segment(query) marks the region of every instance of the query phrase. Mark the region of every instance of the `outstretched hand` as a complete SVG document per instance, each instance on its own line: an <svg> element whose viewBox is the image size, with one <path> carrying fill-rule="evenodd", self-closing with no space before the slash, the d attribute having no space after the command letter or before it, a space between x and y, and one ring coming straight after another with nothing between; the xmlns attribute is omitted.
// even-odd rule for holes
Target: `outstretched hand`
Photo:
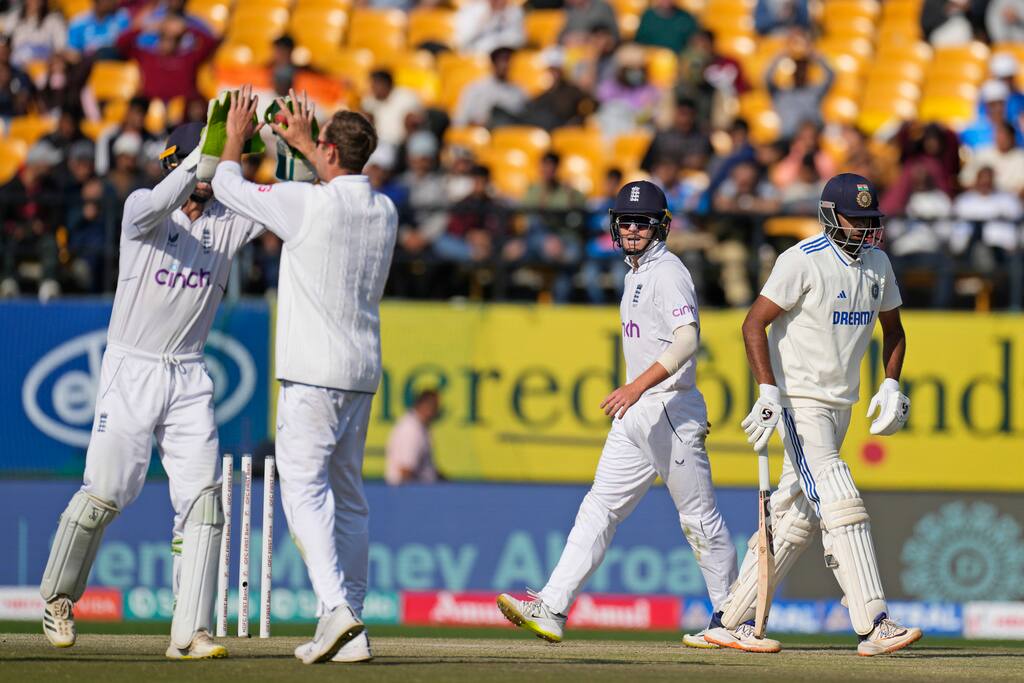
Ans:
<svg viewBox="0 0 1024 683"><path fill-rule="evenodd" d="M303 91L301 99L293 89L289 89L289 96L294 110L290 110L282 99L277 100L279 109L275 116L275 120L270 122L271 129L288 145L309 158L314 146L313 133L314 107L309 101L308 94Z"/></svg>
<svg viewBox="0 0 1024 683"><path fill-rule="evenodd" d="M229 94L230 104L227 116L226 127L227 140L242 143L253 137L263 125L256 123L256 115L258 100L252 93L252 85L244 85L240 90Z"/></svg>

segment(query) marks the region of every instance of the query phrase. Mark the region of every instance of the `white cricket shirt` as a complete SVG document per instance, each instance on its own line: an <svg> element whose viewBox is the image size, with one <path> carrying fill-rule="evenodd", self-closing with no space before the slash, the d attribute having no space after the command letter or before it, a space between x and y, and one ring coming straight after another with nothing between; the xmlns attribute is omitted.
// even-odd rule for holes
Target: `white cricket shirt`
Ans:
<svg viewBox="0 0 1024 683"><path fill-rule="evenodd" d="M672 342L674 330L684 325L696 324L700 333L696 293L690 274L682 262L668 250L663 242L655 242L639 259L638 268L634 271L628 256L626 261L630 266L625 277L623 297L620 306L623 351L626 363L627 381L631 382L650 367ZM691 358L673 374L649 390L649 392L676 391L695 387L695 358Z"/></svg>
<svg viewBox="0 0 1024 683"><path fill-rule="evenodd" d="M261 186L244 180L237 162L221 162L213 180L214 192L228 207L266 226L284 240L279 278L276 338L276 378L326 388L375 393L381 377L381 359L379 306L390 267L397 231L397 211L390 199L372 189L365 175L341 176L322 184L287 182Z"/></svg>
<svg viewBox="0 0 1024 683"><path fill-rule="evenodd" d="M118 280L108 332L108 342L159 355L189 354L203 351L218 306L226 290L232 259L238 249L263 231L262 226L230 210L215 199L208 201L201 216L193 223L181 209L196 185L195 164L184 162L153 188L136 190L126 200L122 221Z"/></svg>
<svg viewBox="0 0 1024 683"><path fill-rule="evenodd" d="M779 257L761 294L786 311L771 324L768 336L772 367L785 407L818 406L846 408L858 401L861 361L869 343L879 311L889 311L901 305L902 300L888 256L880 249L869 249L854 260L823 233L804 240L786 251Z"/></svg>

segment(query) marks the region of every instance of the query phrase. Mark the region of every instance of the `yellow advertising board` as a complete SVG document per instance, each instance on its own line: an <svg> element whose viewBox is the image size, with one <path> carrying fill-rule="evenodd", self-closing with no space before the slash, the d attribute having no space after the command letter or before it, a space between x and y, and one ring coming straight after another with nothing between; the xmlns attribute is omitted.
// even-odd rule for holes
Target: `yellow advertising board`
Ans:
<svg viewBox="0 0 1024 683"><path fill-rule="evenodd" d="M381 475L387 434L417 391L430 387L441 392L443 413L433 430L437 463L450 479L574 482L590 481L610 422L597 407L604 396L624 379L618 312L615 308L411 303L386 303L382 310L384 374L371 417L366 466L367 475ZM890 437L869 436L864 412L881 376L880 332L868 351L862 370L861 401L856 405L843 453L862 489L971 490L1024 491L1024 316L911 312L903 316L909 345L903 378L913 406L907 429ZM725 486L756 486L756 460L738 425L752 403L756 389L749 374L740 333L741 311L702 312L702 345L697 384L705 396L712 428L708 443L716 483ZM773 477L781 468L781 445L773 440Z"/></svg>

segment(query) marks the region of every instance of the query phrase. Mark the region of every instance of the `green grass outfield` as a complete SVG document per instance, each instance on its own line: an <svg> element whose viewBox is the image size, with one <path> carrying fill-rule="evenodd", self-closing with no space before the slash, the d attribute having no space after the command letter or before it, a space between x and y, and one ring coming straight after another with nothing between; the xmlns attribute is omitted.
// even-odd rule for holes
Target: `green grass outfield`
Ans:
<svg viewBox="0 0 1024 683"><path fill-rule="evenodd" d="M754 655L733 651L700 651L683 648L672 632L570 632L570 639L559 645L547 644L517 629L475 629L387 626L371 626L375 661L356 665L331 664L304 666L292 657L292 649L312 633L312 625L276 625L271 640L224 638L231 656L223 661L177 662L164 659L169 624L165 622L113 624L83 623L77 646L63 651L50 647L35 622L0 622L0 681L99 681L103 683L175 681L223 682L344 680L349 681L521 681L715 680L720 681L887 681L1024 681L1024 642L926 638L911 648L888 657L864 658L856 655L854 638L847 636L784 636L784 651L777 655Z"/></svg>

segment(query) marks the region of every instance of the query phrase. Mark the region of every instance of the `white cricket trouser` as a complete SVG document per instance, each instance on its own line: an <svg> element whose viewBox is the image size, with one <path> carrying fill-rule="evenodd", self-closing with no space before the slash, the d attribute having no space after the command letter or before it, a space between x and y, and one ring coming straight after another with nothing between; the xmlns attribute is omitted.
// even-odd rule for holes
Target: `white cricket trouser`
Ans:
<svg viewBox="0 0 1024 683"><path fill-rule="evenodd" d="M115 505L122 510L137 498L144 484L150 460L154 434L163 466L168 476L171 502L175 512L173 536L181 539L185 517L199 493L219 481L219 445L214 413L213 384L199 353L164 357L110 343L103 356L92 433L86 456L83 491Z"/></svg>
<svg viewBox="0 0 1024 683"><path fill-rule="evenodd" d="M281 486L282 503L291 533L303 555L313 588L323 608L330 609L347 602L357 614L361 614L368 581L368 530L369 508L363 491L362 466L372 398L372 394L317 387L282 380L278 397L275 451Z"/></svg>
<svg viewBox="0 0 1024 683"><path fill-rule="evenodd" d="M677 508L683 533L692 548L716 611L737 574L735 549L725 523L717 507L705 443L708 427L705 402L699 391L693 389L685 392L646 394L619 419L614 420L598 464L593 485L582 503L560 559L540 596L550 609L565 614L588 579L599 566L619 523L631 513L658 476L662 478Z"/></svg>

